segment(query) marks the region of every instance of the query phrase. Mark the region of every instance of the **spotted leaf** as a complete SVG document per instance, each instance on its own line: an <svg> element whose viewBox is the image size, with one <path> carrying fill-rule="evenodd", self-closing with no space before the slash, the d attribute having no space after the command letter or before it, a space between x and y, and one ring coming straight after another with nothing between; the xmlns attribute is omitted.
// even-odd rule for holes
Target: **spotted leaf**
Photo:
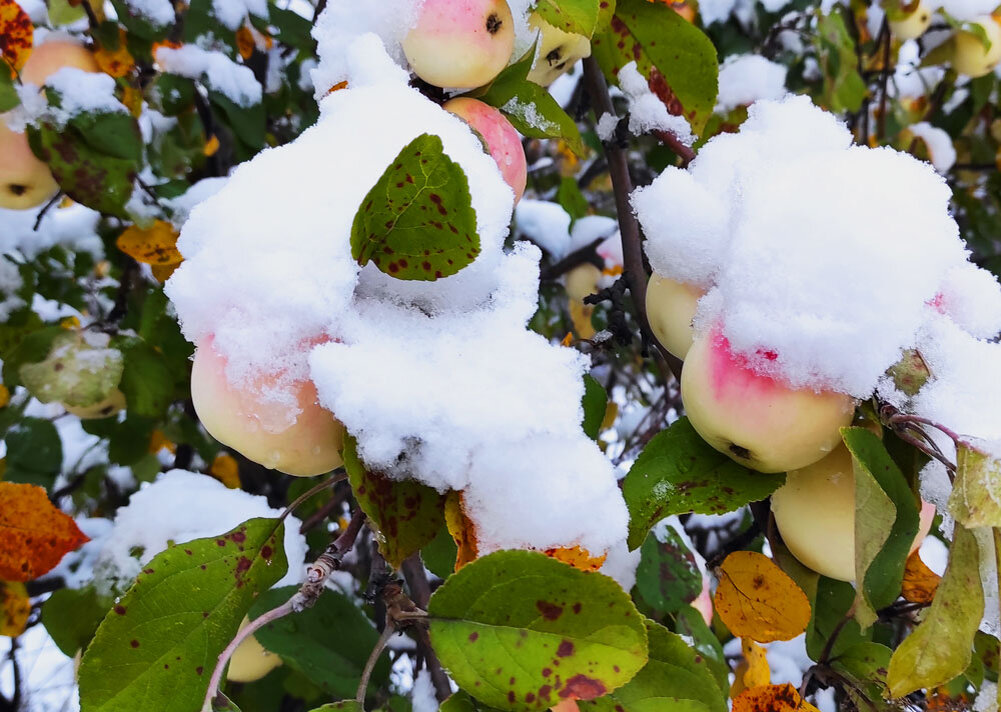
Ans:
<svg viewBox="0 0 1001 712"><path fill-rule="evenodd" d="M20 71L31 52L33 45L33 25L31 19L15 0L0 0L0 54L7 65L15 70ZM9 75L9 70L4 73Z"/></svg>
<svg viewBox="0 0 1001 712"><path fill-rule="evenodd" d="M53 506L43 488L34 485L0 482L0 580L26 582L45 574L55 566L65 554L89 540L79 529L73 519Z"/></svg>
<svg viewBox="0 0 1001 712"><path fill-rule="evenodd" d="M365 197L354 220L351 237L352 256L363 266L372 261L380 271L399 279L431 281L454 274L475 260L480 251L480 240L476 228L476 215L472 208L468 181L462 168L445 154L439 136L422 134L404 148Z"/></svg>
<svg viewBox="0 0 1001 712"><path fill-rule="evenodd" d="M714 607L720 618L734 635L763 643L781 640L789 640L804 632L811 618L811 607L807 596L792 579L767 557L757 552L739 551L728 555L719 569L719 583L714 599Z"/></svg>

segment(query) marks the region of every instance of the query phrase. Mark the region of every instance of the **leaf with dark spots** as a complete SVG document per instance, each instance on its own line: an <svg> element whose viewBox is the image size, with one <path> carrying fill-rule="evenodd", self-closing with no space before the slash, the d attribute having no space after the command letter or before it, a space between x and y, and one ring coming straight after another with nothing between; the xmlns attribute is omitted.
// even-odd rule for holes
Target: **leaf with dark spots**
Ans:
<svg viewBox="0 0 1001 712"><path fill-rule="evenodd" d="M628 595L611 579L599 573L583 572L534 551L501 551L483 557L466 565L436 591L429 605L431 637L436 653L461 688L476 695L484 703L502 709L525 710L546 709L565 699L586 699L616 689L628 681L646 662L646 630ZM574 603L581 603L581 614L565 614ZM475 646L469 643L471 633L478 634Z"/></svg>
<svg viewBox="0 0 1001 712"><path fill-rule="evenodd" d="M642 545L636 585L644 601L660 614L672 613L689 604L698 596L702 589L702 575L698 568L694 555L674 528L661 524L651 531Z"/></svg>
<svg viewBox="0 0 1001 712"><path fill-rule="evenodd" d="M371 261L383 272L399 279L430 281L457 273L473 261L479 252L480 242L466 174L460 165L449 158L438 135L422 134L404 148L371 189L354 219L351 236L352 256L363 266Z"/></svg>
<svg viewBox="0 0 1001 712"><path fill-rule="evenodd" d="M344 443L343 457L350 482L359 505L377 534L380 551L389 563L397 569L408 557L434 540L444 523L444 499L436 490L413 480L393 480L367 469L358 456L355 438L347 436Z"/></svg>
<svg viewBox="0 0 1001 712"><path fill-rule="evenodd" d="M274 519L251 519L226 536L206 538L171 547L157 555L148 566L154 573L141 573L126 594L102 622L84 656L80 668L80 691L82 712L134 712L140 708L168 712L189 712L200 707L209 677L198 672L198 666L210 666L237 632L239 624L260 592L266 590L284 575L288 567L283 548L284 527ZM234 576L243 557L251 564L239 573L241 585L235 585ZM266 544L276 552L269 563L259 553ZM235 532L245 536L241 549L231 537Z"/></svg>
<svg viewBox="0 0 1001 712"><path fill-rule="evenodd" d="M545 21L566 33L582 35L590 39L595 31L601 29L609 22L614 4L598 0L540 0L536 6L535 10Z"/></svg>
<svg viewBox="0 0 1001 712"><path fill-rule="evenodd" d="M556 620L563 614L563 607L546 601L540 600L536 602L536 606L541 614L548 620Z"/></svg>
<svg viewBox="0 0 1001 712"><path fill-rule="evenodd" d="M750 471L709 446L697 433L686 418L681 418L667 429L654 436L632 466L623 483L623 493L630 515L628 544L631 549L639 548L653 524L668 516L691 512L706 514L720 514L735 510L748 503L765 499L784 483L785 474L770 475Z"/></svg>

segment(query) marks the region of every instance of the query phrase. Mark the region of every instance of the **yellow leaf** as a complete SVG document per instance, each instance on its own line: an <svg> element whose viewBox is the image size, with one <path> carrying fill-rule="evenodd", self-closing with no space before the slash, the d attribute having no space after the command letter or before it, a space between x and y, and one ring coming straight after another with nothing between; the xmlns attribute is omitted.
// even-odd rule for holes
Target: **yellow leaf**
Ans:
<svg viewBox="0 0 1001 712"><path fill-rule="evenodd" d="M167 449L171 453L176 453L176 445L166 437L162 430L156 429L151 434L149 446L149 452L155 454L159 452L163 449Z"/></svg>
<svg viewBox="0 0 1001 712"><path fill-rule="evenodd" d="M467 515L465 510L461 492L453 490L446 496L444 512L447 529L455 542L458 548L455 566L456 571L477 558L478 554L478 545L474 525Z"/></svg>
<svg viewBox="0 0 1001 712"><path fill-rule="evenodd" d="M10 400L10 393L8 388L4 385L0 383L0 408L6 407Z"/></svg>
<svg viewBox="0 0 1001 712"><path fill-rule="evenodd" d="M117 49L111 50L101 45L95 50L94 55L95 60L102 71L111 76L117 78L123 77L130 73L135 66L135 61L126 46L127 34L123 28L118 28L119 38Z"/></svg>
<svg viewBox="0 0 1001 712"><path fill-rule="evenodd" d="M730 695L733 700L747 689L770 685L770 669L767 659L765 649L748 638L741 639L743 658L735 670L735 678L731 688Z"/></svg>
<svg viewBox="0 0 1001 712"><path fill-rule="evenodd" d="M606 430L612 427L614 424L618 415L618 404L613 401L608 401L605 414L601 426L601 430Z"/></svg>
<svg viewBox="0 0 1001 712"><path fill-rule="evenodd" d="M227 487L231 489L239 489L241 485L239 474L239 467L235 458L225 453L220 453L214 460L210 468L210 473Z"/></svg>
<svg viewBox="0 0 1001 712"><path fill-rule="evenodd" d="M562 547L544 550L544 553L551 558L558 560L582 571L598 571L604 563L606 558L604 554L599 557L592 556L588 550L578 546L571 547Z"/></svg>
<svg viewBox="0 0 1001 712"><path fill-rule="evenodd" d="M60 327L64 329L71 330L78 329L80 326L80 321L78 317L74 316L70 316L62 319L59 323Z"/></svg>
<svg viewBox="0 0 1001 712"><path fill-rule="evenodd" d="M143 100L143 96L141 91L131 86L125 86L122 90L121 102L125 105L133 117L138 119L142 112Z"/></svg>
<svg viewBox="0 0 1001 712"><path fill-rule="evenodd" d="M21 634L25 631L31 608L30 602L25 585L19 582L0 581L0 635L15 637Z"/></svg>
<svg viewBox="0 0 1001 712"><path fill-rule="evenodd" d="M116 242L117 247L123 252L139 262L156 266L177 265L184 259L176 247L176 242L178 234L171 224L161 220L157 220L148 228L141 228L134 225L126 229L118 238Z"/></svg>
<svg viewBox="0 0 1001 712"><path fill-rule="evenodd" d="M34 27L30 18L15 0L0 0L0 54L0 58L16 71L20 71L31 53L33 45L33 33Z"/></svg>
<svg viewBox="0 0 1001 712"><path fill-rule="evenodd" d="M210 157L216 154L220 147L220 142L217 136L213 134L206 142L203 148L203 153L206 157Z"/></svg>
<svg viewBox="0 0 1001 712"><path fill-rule="evenodd" d="M587 305L580 301L571 299L569 302L569 311L574 328L580 339L592 339L596 332L591 322L591 318L595 308L593 305Z"/></svg>
<svg viewBox="0 0 1001 712"><path fill-rule="evenodd" d="M574 340L573 337L573 332L567 332L561 342L561 346L568 347L572 346Z"/></svg>
<svg viewBox="0 0 1001 712"><path fill-rule="evenodd" d="M152 265L151 270L153 275L158 281L162 283L166 281L180 265L178 264L170 264L168 265Z"/></svg>
<svg viewBox="0 0 1001 712"><path fill-rule="evenodd" d="M789 640L804 632L811 617L811 607L806 595L789 576L767 557L757 552L739 551L728 555L719 570L719 584L714 599L714 606L720 618L734 635L763 643L781 640Z"/></svg>
<svg viewBox="0 0 1001 712"><path fill-rule="evenodd" d="M236 41L239 54L245 60L249 59L253 54L255 47L255 43L253 33L245 24L236 31Z"/></svg>
<svg viewBox="0 0 1001 712"><path fill-rule="evenodd" d="M769 685L756 687L746 690L733 700L732 712L820 712L817 708L802 699L798 692L792 685L787 683L783 685Z"/></svg>
<svg viewBox="0 0 1001 712"><path fill-rule="evenodd" d="M902 584L902 595L905 600L915 603L930 604L933 599L941 577L929 569L920 558L919 551L915 550L907 559Z"/></svg>

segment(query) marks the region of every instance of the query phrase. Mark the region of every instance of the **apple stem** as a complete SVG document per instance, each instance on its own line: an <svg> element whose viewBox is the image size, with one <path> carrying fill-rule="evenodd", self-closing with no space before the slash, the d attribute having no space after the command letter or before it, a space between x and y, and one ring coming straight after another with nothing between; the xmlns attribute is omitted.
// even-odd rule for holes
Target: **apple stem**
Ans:
<svg viewBox="0 0 1001 712"><path fill-rule="evenodd" d="M613 186L623 251L624 271L623 277L627 280L644 338L654 345L675 377L680 381L681 361L666 351L653 334L647 318L645 303L648 275L643 264L642 243L640 228L629 201L633 188L625 150L616 143L608 142L603 144ZM616 115L604 76L594 56L583 60L585 86L596 118L600 118L603 114Z"/></svg>

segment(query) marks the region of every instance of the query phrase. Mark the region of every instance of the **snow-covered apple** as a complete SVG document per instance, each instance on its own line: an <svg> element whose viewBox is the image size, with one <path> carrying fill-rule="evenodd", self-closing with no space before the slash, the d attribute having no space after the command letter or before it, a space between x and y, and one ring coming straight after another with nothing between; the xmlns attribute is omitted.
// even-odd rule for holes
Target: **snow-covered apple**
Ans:
<svg viewBox="0 0 1001 712"><path fill-rule="evenodd" d="M973 78L987 75L1001 60L1001 26L992 16L985 16L971 23L980 27L991 46L987 48L978 33L965 30L958 31L953 38L952 66L960 74Z"/></svg>
<svg viewBox="0 0 1001 712"><path fill-rule="evenodd" d="M526 78L542 86L548 86L560 76L572 69L576 62L591 55L591 41L582 35L566 32L550 24L535 12L529 18L529 25L539 32L537 54L532 68Z"/></svg>
<svg viewBox="0 0 1001 712"><path fill-rule="evenodd" d="M525 190L527 178L527 162L519 134L499 110L485 103L471 98L461 97L445 102L443 108L460 117L482 138L488 151L497 164L504 179L515 193L515 202L520 200Z"/></svg>
<svg viewBox="0 0 1001 712"><path fill-rule="evenodd" d="M247 683L261 679L270 672L283 664L281 657L263 647L255 636L251 635L239 644L230 659L226 677L230 682ZM245 617L240 627L244 628L249 622Z"/></svg>
<svg viewBox="0 0 1001 712"><path fill-rule="evenodd" d="M29 56L20 73L22 82L42 86L50 75L65 67L72 67L88 72L100 72L99 68L93 54L85 47L69 40L52 40L41 44L35 47Z"/></svg>
<svg viewBox="0 0 1001 712"><path fill-rule="evenodd" d="M417 21L403 40L402 47L412 70L422 79L435 86L450 88L475 88L488 83L507 65L513 52L515 38L513 18L506 0L424 0L418 11Z"/></svg>
<svg viewBox="0 0 1001 712"><path fill-rule="evenodd" d="M816 462L834 450L841 440L840 428L850 424L855 406L852 397L833 391L815 391L809 388L792 388L777 379L755 372L743 358L732 352L729 342L718 326L696 336L684 362L681 379L681 392L686 412L692 425L708 444L737 462L760 472L773 473L798 469Z"/></svg>
<svg viewBox="0 0 1001 712"><path fill-rule="evenodd" d="M920 36L927 30L931 23L933 11L926 0L920 0L911 12L899 19L889 21L889 27L894 36L901 40L915 39Z"/></svg>
<svg viewBox="0 0 1001 712"><path fill-rule="evenodd" d="M325 473L343 464L340 454L343 438L343 428L333 415L318 403L315 386L308 380L296 382L291 386L299 411L291 424L286 404L266 400L259 394L260 388L275 380L275 376L262 376L255 383L244 386L231 384L226 375L226 359L215 348L211 336L200 343L195 354L191 377L192 400L200 421L212 436L259 464L296 476L312 476Z"/></svg>
<svg viewBox="0 0 1001 712"><path fill-rule="evenodd" d="M820 461L801 469L789 472L785 484L772 495L771 506L777 527L789 549L797 559L809 568L831 578L851 582L855 577L854 521L856 505L852 455L845 445L841 445ZM919 530L911 547L912 552L918 548L930 529L935 513L934 505L922 501Z"/></svg>
<svg viewBox="0 0 1001 712"><path fill-rule="evenodd" d="M646 306L648 321L655 336L668 352L680 359L684 360L693 340L693 329L692 322L696 312L698 300L705 294L704 290L696 286L676 281L653 273L649 281L646 296Z"/></svg>

